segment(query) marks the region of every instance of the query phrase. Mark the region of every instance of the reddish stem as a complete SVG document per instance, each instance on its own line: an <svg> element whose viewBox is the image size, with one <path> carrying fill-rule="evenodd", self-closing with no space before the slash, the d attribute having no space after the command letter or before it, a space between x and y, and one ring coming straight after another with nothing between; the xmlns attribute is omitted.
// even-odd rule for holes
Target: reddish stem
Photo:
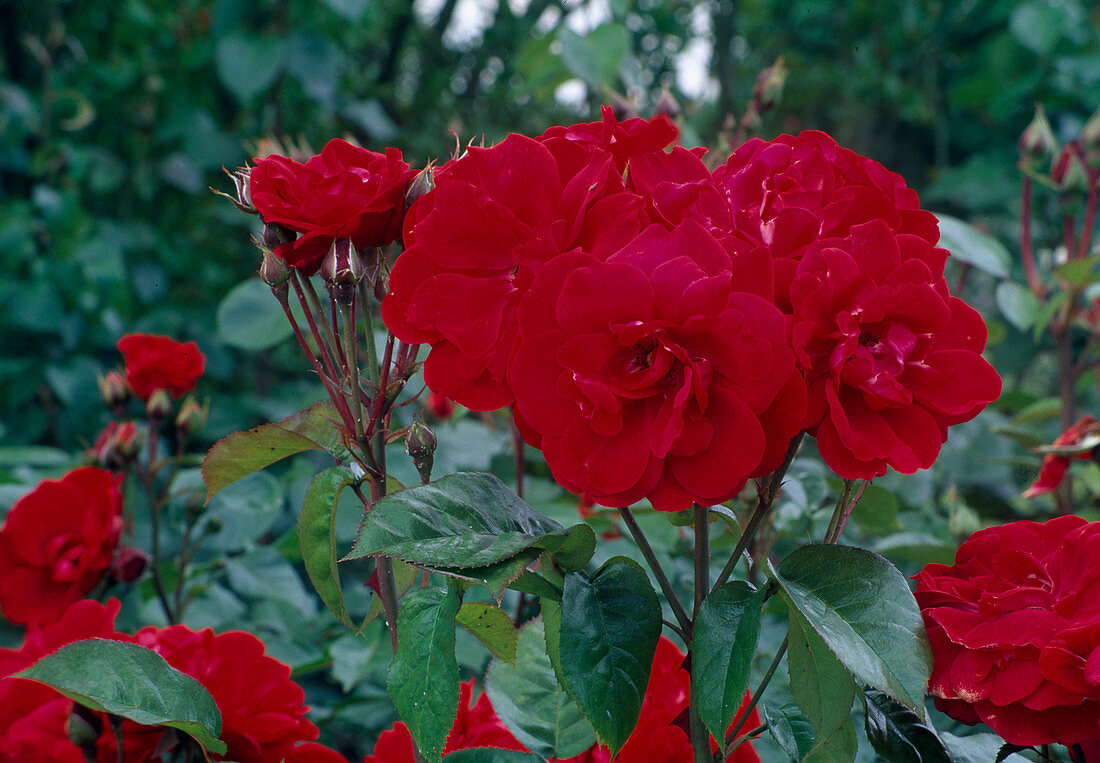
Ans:
<svg viewBox="0 0 1100 763"><path fill-rule="evenodd" d="M1021 252L1027 280L1032 293L1041 298L1043 294L1043 288L1039 279L1034 257L1033 242L1031 227L1031 210L1033 187L1033 180L1026 174L1023 179L1023 185L1021 197Z"/></svg>

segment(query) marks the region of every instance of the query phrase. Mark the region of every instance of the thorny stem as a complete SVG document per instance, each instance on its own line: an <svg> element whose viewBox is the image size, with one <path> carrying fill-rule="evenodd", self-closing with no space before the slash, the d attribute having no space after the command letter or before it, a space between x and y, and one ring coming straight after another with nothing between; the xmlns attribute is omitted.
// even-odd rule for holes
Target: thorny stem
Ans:
<svg viewBox="0 0 1100 763"><path fill-rule="evenodd" d="M695 546L694 551L694 603L692 616L693 622L698 617L700 608L709 590L710 551L709 546L709 515L706 508L696 504L693 508L694 516ZM710 734L700 716L697 695L690 697L689 712L689 731L693 753L694 763L710 763L712 759L710 748ZM690 652L694 652L693 644Z"/></svg>
<svg viewBox="0 0 1100 763"><path fill-rule="evenodd" d="M760 735L769 728L768 724L763 724L755 728L738 737L731 743L727 749L724 757L729 757L738 748L746 742Z"/></svg>
<svg viewBox="0 0 1100 763"><path fill-rule="evenodd" d="M147 436L148 442L147 463L144 469L139 470L139 477L145 490L149 506L151 522L150 545L150 569L155 591L164 611L169 624L176 624L176 616L170 604L160 571L160 515L163 509L162 501L158 499L154 489L155 477L154 463L157 452L160 420L149 417L147 421Z"/></svg>
<svg viewBox="0 0 1100 763"><path fill-rule="evenodd" d="M343 338L346 349L345 354L349 376L350 394L353 414L355 438L361 448L364 443L364 423L362 397L360 390L360 372L358 363L354 295L352 299L339 305L343 327Z"/></svg>
<svg viewBox="0 0 1100 763"><path fill-rule="evenodd" d="M308 285L309 278L301 279L295 270L291 269L290 280L299 301L316 344L323 365L331 382L334 386L338 377L332 357L330 347L318 326L319 321L324 326L324 313L319 304L314 309L302 286L303 279ZM332 395L334 403L340 395ZM315 317L315 311L318 318L323 319L318 321ZM316 295L314 291L314 301L316 301Z"/></svg>
<svg viewBox="0 0 1100 763"><path fill-rule="evenodd" d="M629 508L622 508L620 513L631 535L657 580L681 628L685 634L690 634L692 625L691 620L679 599L656 555Z"/></svg>
<svg viewBox="0 0 1100 763"><path fill-rule="evenodd" d="M376 389L371 416L366 429L368 433L374 432L380 418L383 414L383 408L386 403L386 389L389 383L390 369L395 337L391 332L388 336L379 376L376 377ZM384 447L384 436L381 442Z"/></svg>
<svg viewBox="0 0 1100 763"><path fill-rule="evenodd" d="M791 464L805 435L801 432L791 439L783 463L773 473L766 489L759 497L757 506L744 528L735 548L711 590L718 588L728 580L741 557L742 553L748 548L754 538L759 525L772 506L777 495L783 479Z"/></svg>
<svg viewBox="0 0 1100 763"><path fill-rule="evenodd" d="M340 306L336 299L334 290L330 289L330 304L331 330L334 337L339 337L339 329L337 320L337 316ZM345 344L337 339L334 342L335 350L345 374L349 373L350 369L348 365L348 355L345 349Z"/></svg>

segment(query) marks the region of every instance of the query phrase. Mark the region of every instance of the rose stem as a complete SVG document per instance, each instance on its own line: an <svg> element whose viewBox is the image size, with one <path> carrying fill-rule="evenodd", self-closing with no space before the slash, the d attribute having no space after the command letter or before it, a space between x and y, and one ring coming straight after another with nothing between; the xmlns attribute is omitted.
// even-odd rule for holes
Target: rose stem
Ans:
<svg viewBox="0 0 1100 763"><path fill-rule="evenodd" d="M510 421L511 436L514 456L515 480L515 492L522 500L524 493L524 479L525 465L524 442L513 416Z"/></svg>
<svg viewBox="0 0 1100 763"><path fill-rule="evenodd" d="M834 528L831 536L827 536L825 543L836 543L847 521L857 505L871 480L863 480L844 508Z"/></svg>
<svg viewBox="0 0 1100 763"><path fill-rule="evenodd" d="M763 724L739 736L730 744L725 753L724 757L729 757L738 748L746 742L760 735L769 728L768 724Z"/></svg>
<svg viewBox="0 0 1100 763"><path fill-rule="evenodd" d="M1089 169L1089 184L1085 215L1081 236L1078 243L1077 259L1084 259L1089 253L1095 226L1098 202L1098 185L1100 185L1100 170Z"/></svg>
<svg viewBox="0 0 1100 763"><path fill-rule="evenodd" d="M801 432L791 439L783 463L772 474L766 491L759 496L757 506L747 523L737 544L729 559L719 575L712 590L716 589L727 581L745 549L749 546L754 538L760 523L772 506L776 497L783 478L791 465L805 433Z"/></svg>
<svg viewBox="0 0 1100 763"><path fill-rule="evenodd" d="M385 391L389 382L392 354L395 341L395 336L391 332L387 338L387 343L385 348L379 376L376 383L377 390L370 419L366 429L368 433L373 432L380 418L384 419L383 408L386 403L386 395ZM376 438L380 448L385 446L385 430L389 423L384 421L385 425L383 429L376 433Z"/></svg>
<svg viewBox="0 0 1100 763"><path fill-rule="evenodd" d="M855 484L855 480L845 479L843 483L842 489L837 501L824 537L823 543L834 543L839 536L840 530L841 518L847 507L853 488Z"/></svg>
<svg viewBox="0 0 1100 763"><path fill-rule="evenodd" d="M691 633L691 620L676 594L664 570L657 559L653 549L644 535L633 514L629 508L622 508L620 513L635 542L656 578L681 628L686 635Z"/></svg>
<svg viewBox="0 0 1100 763"><path fill-rule="evenodd" d="M697 504L693 507L694 517L695 545L694 552L694 602L692 615L693 623L698 616L700 608L710 587L709 573L710 567L709 532L709 516L706 508ZM697 695L690 697L689 712L689 727L694 763L712 763L710 744L710 734L700 716ZM689 653L695 658L693 644L689 649Z"/></svg>
<svg viewBox="0 0 1100 763"><path fill-rule="evenodd" d="M330 300L331 331L335 337L339 337L339 328L337 322L337 315L339 308L333 289L329 288ZM343 344L339 341L334 341L336 353L346 375L350 371L348 364L348 358Z"/></svg>
<svg viewBox="0 0 1100 763"><path fill-rule="evenodd" d="M343 333L342 337L346 346L346 364L348 369L350 392L353 413L355 438L360 447L364 447L364 425L362 399L360 389L360 379L357 352L355 308L355 298L353 290L350 299L339 304Z"/></svg>
<svg viewBox="0 0 1100 763"><path fill-rule="evenodd" d="M336 343L326 320L326 315L310 278L301 276L292 268L291 273L291 281L302 304L308 322L316 340L324 362L331 378L335 380L340 377L336 370L336 355L333 349Z"/></svg>
<svg viewBox="0 0 1100 763"><path fill-rule="evenodd" d="M169 624L176 624L176 618L169 601L160 571L160 549L159 545L160 527L160 516L163 506L154 490L155 472L153 467L157 452L160 418L147 417L147 466L139 471L139 477L145 490L150 511L151 526L150 539L150 569L155 591L164 611Z"/></svg>
<svg viewBox="0 0 1100 763"><path fill-rule="evenodd" d="M1038 276L1035 262L1031 229L1031 208L1033 188L1032 178L1024 174L1021 198L1021 252L1026 275L1029 286L1033 294L1041 299L1043 295L1043 288Z"/></svg>

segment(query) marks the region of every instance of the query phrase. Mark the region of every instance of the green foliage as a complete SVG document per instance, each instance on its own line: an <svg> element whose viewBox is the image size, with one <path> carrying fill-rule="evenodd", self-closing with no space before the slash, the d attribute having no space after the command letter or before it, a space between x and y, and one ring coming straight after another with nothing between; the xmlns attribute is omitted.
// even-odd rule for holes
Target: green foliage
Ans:
<svg viewBox="0 0 1100 763"><path fill-rule="evenodd" d="M340 584L335 528L336 507L342 489L356 480L350 471L343 467L332 467L317 474L307 490L297 526L297 531L304 566L319 596L332 613L347 627L354 627L347 610Z"/></svg>
<svg viewBox="0 0 1100 763"><path fill-rule="evenodd" d="M69 698L90 709L114 714L144 725L174 727L190 735L212 753L223 754L227 747L220 740L222 721L217 705L202 684L172 667L153 650L133 644L102 639L89 639L70 643L15 675L47 685Z"/></svg>
<svg viewBox="0 0 1100 763"><path fill-rule="evenodd" d="M932 726L911 709L900 704L881 692L867 689L864 693L867 737L878 754L891 763L952 763L952 758Z"/></svg>
<svg viewBox="0 0 1100 763"><path fill-rule="evenodd" d="M482 602L465 602L456 614L456 622L478 638L495 657L509 664L514 664L516 659L517 639L516 629L510 617L499 608Z"/></svg>
<svg viewBox="0 0 1100 763"><path fill-rule="evenodd" d="M850 711L855 695L855 686L851 674L833 654L829 647L793 605L789 615L789 642L787 659L792 696L813 729L815 742L806 757L823 756L830 749L844 749L850 723Z"/></svg>

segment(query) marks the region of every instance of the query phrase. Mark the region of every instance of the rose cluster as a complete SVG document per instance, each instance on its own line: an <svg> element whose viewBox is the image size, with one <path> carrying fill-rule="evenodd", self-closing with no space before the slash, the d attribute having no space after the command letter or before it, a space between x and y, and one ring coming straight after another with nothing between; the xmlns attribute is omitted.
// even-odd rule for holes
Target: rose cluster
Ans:
<svg viewBox="0 0 1100 763"><path fill-rule="evenodd" d="M602 121L551 129L535 139L514 134L490 148L473 147L435 171L435 189L419 197L403 217L403 251L392 268L382 313L387 325L403 342L432 346L423 368L428 386L472 410L489 410L511 405L524 440L542 450L558 483L605 505L621 508L646 497L661 511L719 503L738 493L747 481L779 467L792 437L804 430L816 436L822 457L843 478L880 476L889 467L906 474L933 464L951 425L971 419L1000 393L1000 378L982 356L987 333L979 314L947 291L937 222L898 175L815 132L747 142L712 173L702 161L703 151L673 146L677 131L667 119L617 121L607 109ZM260 191L253 171L253 198Z"/></svg>
<svg viewBox="0 0 1100 763"><path fill-rule="evenodd" d="M1008 742L1022 746L1100 742L1100 571L1094 562L1100 552L1100 522L1088 522L1076 516L1062 516L1044 523L1022 521L978 531L960 546L953 565L929 564L917 577L916 595L932 645L934 663L929 689L939 709L965 724L984 722Z"/></svg>

